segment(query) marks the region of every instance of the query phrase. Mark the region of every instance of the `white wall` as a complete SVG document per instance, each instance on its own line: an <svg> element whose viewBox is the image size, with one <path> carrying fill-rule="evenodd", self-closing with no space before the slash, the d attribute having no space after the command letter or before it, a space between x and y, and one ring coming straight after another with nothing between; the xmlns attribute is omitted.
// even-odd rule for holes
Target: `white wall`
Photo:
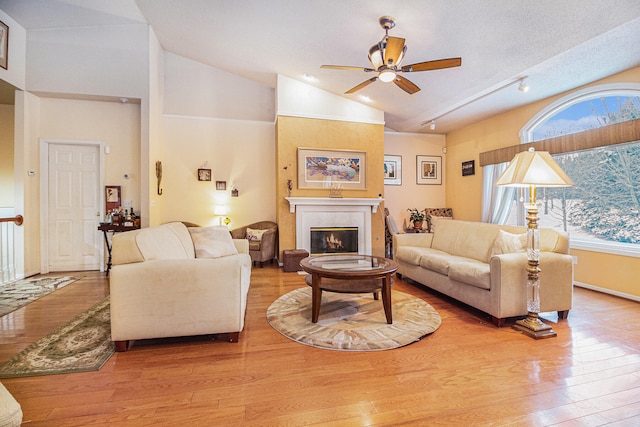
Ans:
<svg viewBox="0 0 640 427"><path fill-rule="evenodd" d="M408 208L414 208L423 209L429 207L445 207L445 170L442 171L442 185L417 185L417 170L416 155L441 156L444 169L446 154L442 153L446 142L445 135L385 132L384 149L385 155L397 155L402 156L402 186L386 185L384 194L385 206L396 221L398 227L402 227L404 219L409 225L409 215Z"/></svg>
<svg viewBox="0 0 640 427"><path fill-rule="evenodd" d="M14 105L0 105L0 198L0 207L13 207L14 203Z"/></svg>
<svg viewBox="0 0 640 427"><path fill-rule="evenodd" d="M284 116L303 117L376 124L384 124L384 112L323 90L309 84L303 83L282 75L278 75L277 86L277 116Z"/></svg>
<svg viewBox="0 0 640 427"><path fill-rule="evenodd" d="M8 65L6 70L0 66L0 79L8 82L20 89L24 89L25 87L26 34L26 30L0 9L0 20L9 27Z"/></svg>
<svg viewBox="0 0 640 427"><path fill-rule="evenodd" d="M143 99L148 90L148 42L148 27L145 23L124 25L42 29L30 30L27 35L27 56L26 83L28 91L86 95L119 96Z"/></svg>
<svg viewBox="0 0 640 427"><path fill-rule="evenodd" d="M274 89L259 83L171 53L164 52L164 72L166 81L170 82L165 88L165 113L192 116L198 116L257 121L275 122L275 93Z"/></svg>

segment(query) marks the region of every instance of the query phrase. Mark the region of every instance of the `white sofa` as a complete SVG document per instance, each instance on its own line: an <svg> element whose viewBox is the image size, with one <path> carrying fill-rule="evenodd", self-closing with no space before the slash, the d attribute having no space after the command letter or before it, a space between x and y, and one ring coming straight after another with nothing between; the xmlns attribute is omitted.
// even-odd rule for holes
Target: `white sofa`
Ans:
<svg viewBox="0 0 640 427"><path fill-rule="evenodd" d="M162 225L113 235L113 265L110 275L111 335L118 351L127 351L129 340L212 334L227 334L230 342L237 342L239 333L243 328L251 271L251 262L247 240L232 240L227 227L187 227L179 221Z"/></svg>
<svg viewBox="0 0 640 427"><path fill-rule="evenodd" d="M526 285L527 279L526 228L455 220L439 221L433 233L408 234L395 234L393 243L394 259L399 265L398 274L480 310L490 315L494 325L503 326L506 318L527 315ZM572 306L573 280L573 267L572 258L569 254L569 239L566 233L548 229L540 229L540 292L541 312L557 311L559 318L565 319Z"/></svg>

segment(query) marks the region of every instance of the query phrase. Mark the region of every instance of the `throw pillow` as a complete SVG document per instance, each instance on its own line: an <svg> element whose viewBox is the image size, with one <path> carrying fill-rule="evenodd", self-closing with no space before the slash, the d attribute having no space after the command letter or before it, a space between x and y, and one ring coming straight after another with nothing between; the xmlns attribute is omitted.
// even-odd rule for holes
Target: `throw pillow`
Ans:
<svg viewBox="0 0 640 427"><path fill-rule="evenodd" d="M234 244L227 226L211 226L209 227L188 227L195 248L196 258L217 258L239 254Z"/></svg>
<svg viewBox="0 0 640 427"><path fill-rule="evenodd" d="M515 234L507 232L503 230L499 230L499 234L496 238L492 247L491 256L503 254L507 253L522 252L526 250L527 237L526 233L522 234Z"/></svg>
<svg viewBox="0 0 640 427"><path fill-rule="evenodd" d="M433 216L432 214L431 219L430 231L432 234L435 230L435 227L437 222L443 220L450 220L454 219L452 217L438 216Z"/></svg>
<svg viewBox="0 0 640 427"><path fill-rule="evenodd" d="M262 236L267 230L265 229L253 229L248 227L246 230L246 239L249 240L261 240Z"/></svg>

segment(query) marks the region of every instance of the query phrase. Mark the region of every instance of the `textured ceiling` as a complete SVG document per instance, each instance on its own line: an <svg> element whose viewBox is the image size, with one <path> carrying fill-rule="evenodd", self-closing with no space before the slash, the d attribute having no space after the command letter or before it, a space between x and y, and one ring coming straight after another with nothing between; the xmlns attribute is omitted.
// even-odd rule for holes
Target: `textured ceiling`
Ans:
<svg viewBox="0 0 640 427"><path fill-rule="evenodd" d="M110 0L0 0L0 7L27 29L87 25L106 25L145 21L150 24L165 50L274 87L277 73L302 81L304 73L314 75L318 80L312 84L339 95L373 75L362 72L319 69L322 63L368 67L367 50L385 34L378 24L379 16L392 15L398 24L389 34L406 39L408 49L404 64L459 56L464 59L459 68L404 74L423 90L413 95L407 94L394 85L377 81L355 94L343 96L364 103L359 95L371 97L370 106L384 111L387 129L406 132L432 132L424 122L436 118L436 133L444 133L497 113L566 91L607 76L640 65L640 0L540 0L533 2L526 0L401 0L308 0L302 1L280 0ZM526 95L516 90L517 80L526 76L531 89Z"/></svg>

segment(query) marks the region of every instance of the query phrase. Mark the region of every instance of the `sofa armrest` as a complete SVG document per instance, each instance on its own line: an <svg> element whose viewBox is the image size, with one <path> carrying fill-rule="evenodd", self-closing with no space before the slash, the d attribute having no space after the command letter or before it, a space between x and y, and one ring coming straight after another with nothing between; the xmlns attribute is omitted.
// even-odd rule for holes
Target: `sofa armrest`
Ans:
<svg viewBox="0 0 640 427"><path fill-rule="evenodd" d="M494 255L490 260L491 290L494 307L499 307L499 314L501 318L519 315L526 311L527 293L527 255L523 252ZM539 264L541 270L540 275L540 294L541 312L560 311L572 309L573 271L571 256L550 252L541 252Z"/></svg>
<svg viewBox="0 0 640 427"><path fill-rule="evenodd" d="M239 254L249 254L249 243L247 239L232 239L235 246Z"/></svg>

